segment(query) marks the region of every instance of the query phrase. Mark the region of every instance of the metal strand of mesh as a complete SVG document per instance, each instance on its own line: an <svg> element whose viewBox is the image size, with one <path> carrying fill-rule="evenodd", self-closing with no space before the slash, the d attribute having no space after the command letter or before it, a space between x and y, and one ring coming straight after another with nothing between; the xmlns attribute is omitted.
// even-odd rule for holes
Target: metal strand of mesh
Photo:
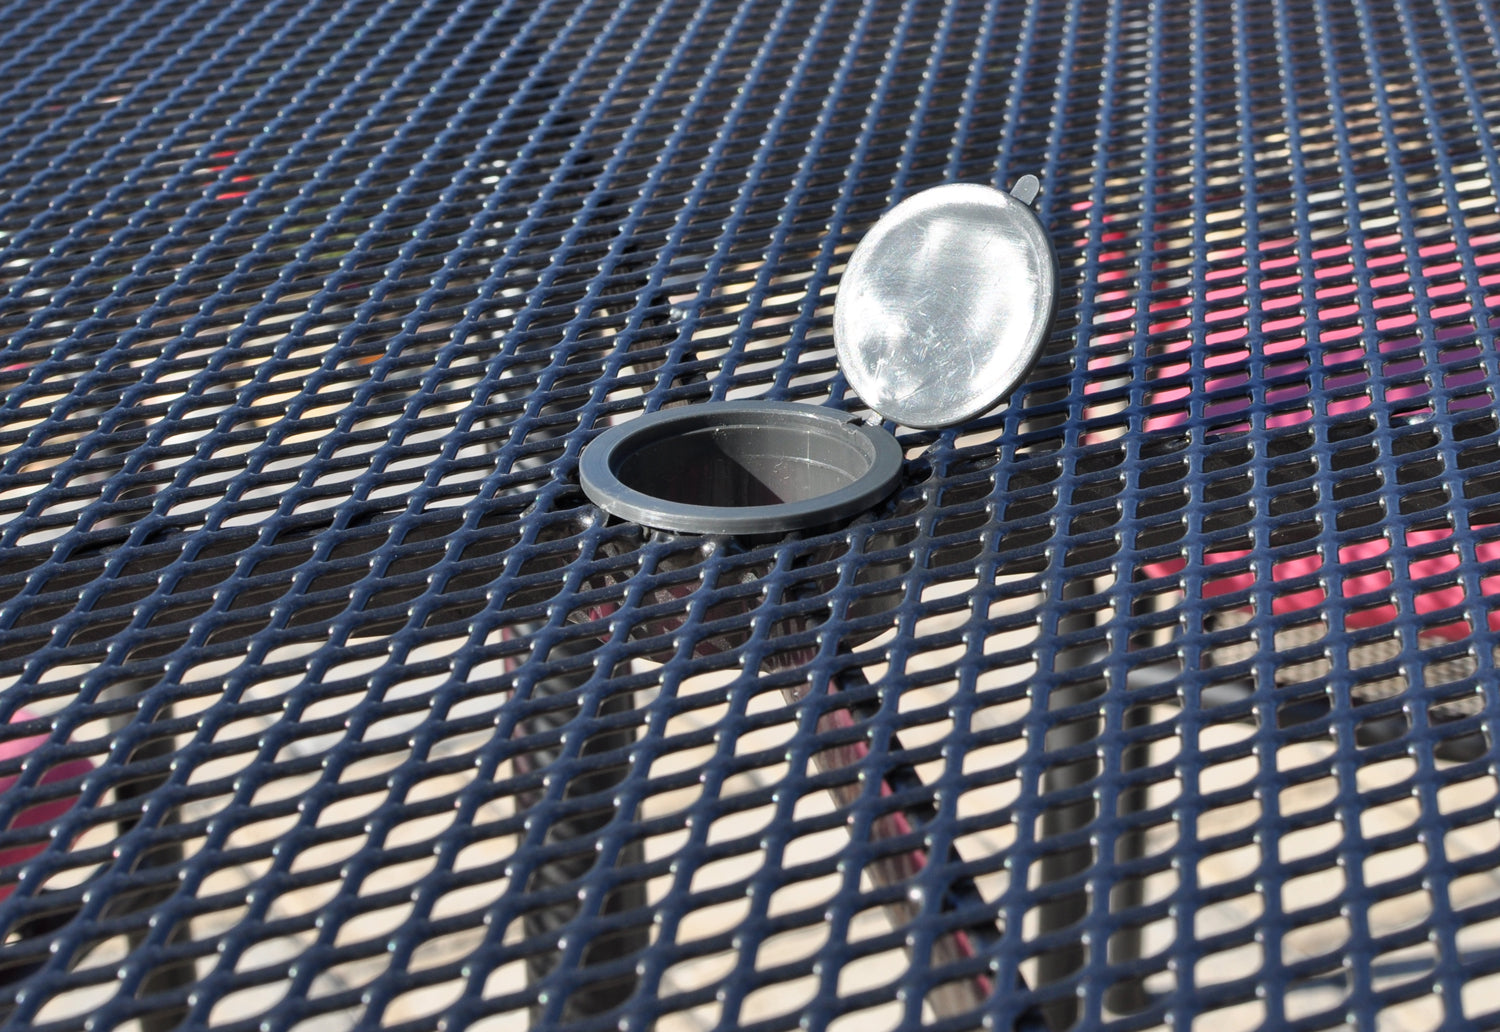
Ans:
<svg viewBox="0 0 1500 1032"><path fill-rule="evenodd" d="M51 2L6 5L0 38L0 1028L197 1030L836 1029L1472 1028L1493 1023L1500 956L1496 755L1500 432L1494 409L1500 11L1456 0L1277 2L758 0ZM848 254L883 211L921 188L955 180L1005 186L1033 172L1061 268L1058 316L1038 368L1001 408L948 432L895 428L907 465L895 496L847 523L774 540L674 537L607 520L577 487L581 448L605 428L662 407L764 397L864 412L834 360L831 309Z"/></svg>

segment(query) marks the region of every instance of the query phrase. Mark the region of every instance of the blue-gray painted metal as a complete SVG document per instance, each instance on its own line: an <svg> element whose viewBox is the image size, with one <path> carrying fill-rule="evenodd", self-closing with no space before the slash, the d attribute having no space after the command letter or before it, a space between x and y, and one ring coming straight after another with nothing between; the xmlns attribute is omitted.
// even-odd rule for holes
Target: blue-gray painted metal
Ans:
<svg viewBox="0 0 1500 1032"><path fill-rule="evenodd" d="M0 848L0 1025L7 1029L222 1028L552 1028L827 1028L845 1014L888 1027L1186 1027L1198 1021L1319 1030L1407 1020L1469 1028L1493 1007L1496 823L1496 573L1500 568L1500 429L1494 413L1500 15L1449 0L1341 4L828 0L69 2L10 4L0 28ZM675 404L758 398L861 410L834 363L830 305L851 248L900 199L940 182L1008 183L1033 171L1060 268L1057 315L1040 362L1004 406L957 429L899 433L908 471L897 493L843 527L769 543L667 537L603 519L577 484L582 447L612 424Z"/></svg>

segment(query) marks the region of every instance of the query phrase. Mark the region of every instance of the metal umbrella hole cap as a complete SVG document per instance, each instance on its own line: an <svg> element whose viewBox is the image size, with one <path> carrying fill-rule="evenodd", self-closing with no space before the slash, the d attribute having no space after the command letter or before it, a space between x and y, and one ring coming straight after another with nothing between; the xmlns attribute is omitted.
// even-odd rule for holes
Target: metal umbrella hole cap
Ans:
<svg viewBox="0 0 1500 1032"><path fill-rule="evenodd" d="M1045 229L1031 209L1040 183L1028 174L1008 193L976 184L948 184L917 193L881 217L852 253L834 304L834 341L839 364L855 393L883 418L911 428L934 429L958 424L996 406L1021 380L1037 360L1056 308L1056 259ZM655 529L691 533L755 535L826 526L871 508L894 491L902 466L902 450L891 433L829 408L778 402L712 402L650 413L607 431L584 449L579 476L586 495L609 514Z"/></svg>
<svg viewBox="0 0 1500 1032"><path fill-rule="evenodd" d="M586 448L580 466L580 482L587 496L608 513L656 529L680 532L754 535L810 528L834 523L870 508L892 492L901 474L903 455L895 439L883 429L867 427L848 414L823 407L780 402L725 402L656 411L608 430Z"/></svg>

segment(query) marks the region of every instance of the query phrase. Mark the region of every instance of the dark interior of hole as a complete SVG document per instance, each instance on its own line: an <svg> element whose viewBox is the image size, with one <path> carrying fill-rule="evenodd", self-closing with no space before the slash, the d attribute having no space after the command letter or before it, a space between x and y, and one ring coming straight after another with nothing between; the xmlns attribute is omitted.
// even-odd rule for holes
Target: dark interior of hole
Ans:
<svg viewBox="0 0 1500 1032"><path fill-rule="evenodd" d="M642 444L617 460L616 476L628 487L653 497L680 504L726 507L763 506L814 499L850 485L871 468L872 456L859 447L859 439L839 432L823 433L803 427L751 426L720 426L702 428Z"/></svg>

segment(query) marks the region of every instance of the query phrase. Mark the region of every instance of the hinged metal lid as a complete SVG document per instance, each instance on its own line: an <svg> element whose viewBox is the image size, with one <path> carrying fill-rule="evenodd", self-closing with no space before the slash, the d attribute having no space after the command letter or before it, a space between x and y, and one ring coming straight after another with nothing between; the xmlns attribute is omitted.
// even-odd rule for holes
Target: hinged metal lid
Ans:
<svg viewBox="0 0 1500 1032"><path fill-rule="evenodd" d="M1040 185L1030 174L1017 183L1010 194L979 184L950 184L926 190L903 201L881 218L857 246L847 267L835 302L834 335L839 362L855 393L883 417L914 429L952 426L994 407L1024 378L1039 354L1055 312L1057 266L1049 236L1030 207Z"/></svg>

